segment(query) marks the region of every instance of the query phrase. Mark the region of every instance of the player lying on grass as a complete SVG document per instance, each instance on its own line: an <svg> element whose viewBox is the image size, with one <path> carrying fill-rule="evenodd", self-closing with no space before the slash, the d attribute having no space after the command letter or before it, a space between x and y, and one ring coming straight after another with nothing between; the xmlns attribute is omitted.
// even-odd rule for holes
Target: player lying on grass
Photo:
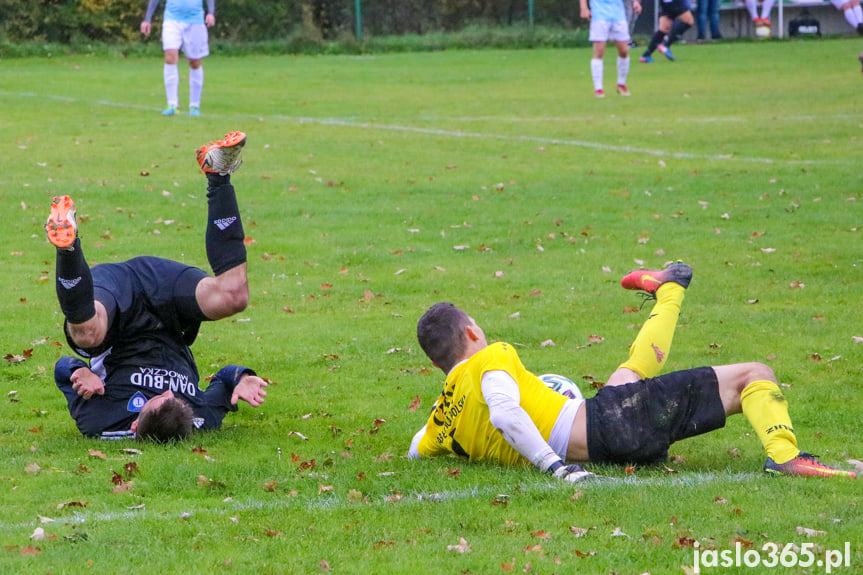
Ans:
<svg viewBox="0 0 863 575"><path fill-rule="evenodd" d="M671 443L723 427L727 416L743 411L768 452L764 470L771 474L856 477L853 473L827 467L798 449L786 404L771 368L758 362L699 368L658 375L667 359L684 294L693 274L690 266L678 262L661 271L633 271L620 283L627 289L644 290L657 301L630 349L630 355L592 399L570 399L550 389L523 366L513 346L500 342L489 345L481 328L467 313L449 303L436 303L418 320L418 341L430 360L447 375L445 385L425 426L414 437L409 454L411 458L456 454L474 461L488 461L504 465L533 464L541 470L571 483L593 475L574 462L653 463L665 460Z"/></svg>
<svg viewBox="0 0 863 575"><path fill-rule="evenodd" d="M190 346L196 338L201 322L222 319L244 310L248 301L244 232L230 175L239 168L246 137L242 132L231 132L224 139L197 150L198 164L207 177L208 219L205 238L207 255L214 277L199 269L169 260L147 256L88 267L78 238L74 204L68 196L55 197L46 226L49 241L56 246L56 290L65 321L64 330L70 345L80 355L89 359L89 366L77 357L65 356L55 364L55 382L66 398L70 413L83 435L113 438L131 435L161 442L188 437L193 429L218 429L227 411L236 411L239 399L256 407L265 400L267 383L250 369L232 364L218 371L204 392L198 387L199 377Z"/></svg>

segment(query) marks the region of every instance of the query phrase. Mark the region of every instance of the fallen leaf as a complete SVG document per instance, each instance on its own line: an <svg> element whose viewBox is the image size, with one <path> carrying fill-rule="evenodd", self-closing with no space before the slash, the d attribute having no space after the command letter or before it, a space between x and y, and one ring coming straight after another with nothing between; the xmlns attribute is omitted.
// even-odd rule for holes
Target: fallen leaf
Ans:
<svg viewBox="0 0 863 575"><path fill-rule="evenodd" d="M106 455L102 452L97 450L91 449L88 450L90 456L95 457L102 459L106 459Z"/></svg>
<svg viewBox="0 0 863 575"><path fill-rule="evenodd" d="M816 536L826 535L827 533L826 531L822 531L803 527L798 525L796 529L798 535L804 535L808 538Z"/></svg>
<svg viewBox="0 0 863 575"><path fill-rule="evenodd" d="M549 339L544 341L539 344L543 347L555 346L555 344L553 340Z"/></svg>
<svg viewBox="0 0 863 575"><path fill-rule="evenodd" d="M469 545L466 540L461 536L457 545L448 545L447 548L448 551L454 551L460 553L467 553L473 551Z"/></svg>
<svg viewBox="0 0 863 575"><path fill-rule="evenodd" d="M630 538L630 536L622 531L620 527L615 527L615 528L611 534L612 537L625 537Z"/></svg>
<svg viewBox="0 0 863 575"><path fill-rule="evenodd" d="M31 539L35 541L42 541L46 539L46 533L42 527L37 527L34 531L29 537Z"/></svg>
<svg viewBox="0 0 863 575"><path fill-rule="evenodd" d="M585 536L589 531L589 529L572 526L570 526L569 529L572 534L577 538Z"/></svg>
<svg viewBox="0 0 863 575"><path fill-rule="evenodd" d="M734 537L731 541L731 545L735 547L738 543L743 548L749 549L753 547L753 542L739 537Z"/></svg>
<svg viewBox="0 0 863 575"><path fill-rule="evenodd" d="M728 503L727 499L724 498L720 496L715 496L714 499L714 503L717 504L726 504Z"/></svg>
<svg viewBox="0 0 863 575"><path fill-rule="evenodd" d="M531 535L540 539L550 539L552 538L551 534L546 532L543 530L537 530L539 531L531 532Z"/></svg>
<svg viewBox="0 0 863 575"><path fill-rule="evenodd" d="M731 457L738 458L740 457L740 452L738 448L731 448L726 450L727 454Z"/></svg>
<svg viewBox="0 0 863 575"><path fill-rule="evenodd" d="M410 404L409 409L410 412L414 412L420 405L420 397L421 396L417 395Z"/></svg>
<svg viewBox="0 0 863 575"><path fill-rule="evenodd" d="M326 559L322 559L319 564L319 568L324 572L330 572L331 568L330 565Z"/></svg>
<svg viewBox="0 0 863 575"><path fill-rule="evenodd" d="M592 334L588 336L588 341L592 343L596 343L604 341L605 338L601 336L593 334Z"/></svg>

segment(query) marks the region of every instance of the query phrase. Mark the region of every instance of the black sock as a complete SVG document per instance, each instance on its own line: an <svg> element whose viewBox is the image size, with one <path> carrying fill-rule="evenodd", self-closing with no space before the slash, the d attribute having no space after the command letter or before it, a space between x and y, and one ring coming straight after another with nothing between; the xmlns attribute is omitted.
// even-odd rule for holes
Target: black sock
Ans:
<svg viewBox="0 0 863 575"><path fill-rule="evenodd" d="M223 176L213 173L207 173L208 181L208 220L205 238L207 257L214 274L218 275L241 264L246 262L246 250L244 242L244 233L234 189L230 182L230 175Z"/></svg>
<svg viewBox="0 0 863 575"><path fill-rule="evenodd" d="M665 37L665 33L659 30L657 30L651 39L647 49L644 55L649 55L653 53L656 49L659 44L663 41Z"/></svg>
<svg viewBox="0 0 863 575"><path fill-rule="evenodd" d="M73 324L80 324L95 316L94 292L92 276L80 245L80 240L76 238L71 249L57 249L56 266L56 290L61 309L67 320Z"/></svg>
<svg viewBox="0 0 863 575"><path fill-rule="evenodd" d="M683 34L692 26L679 20L675 20L672 26L671 32L670 32L667 44L669 46L673 43L680 40Z"/></svg>

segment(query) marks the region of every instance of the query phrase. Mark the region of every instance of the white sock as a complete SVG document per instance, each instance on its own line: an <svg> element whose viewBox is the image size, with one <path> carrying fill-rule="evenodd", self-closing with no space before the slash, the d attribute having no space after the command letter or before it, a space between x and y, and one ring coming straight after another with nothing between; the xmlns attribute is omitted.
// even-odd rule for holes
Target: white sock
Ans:
<svg viewBox="0 0 863 575"><path fill-rule="evenodd" d="M625 85L627 78L630 66L630 58L627 54L628 57L622 58L618 55L617 62L617 85Z"/></svg>
<svg viewBox="0 0 863 575"><path fill-rule="evenodd" d="M163 72L166 93L168 106L178 107L178 92L179 78L178 67L175 63L174 65L165 64Z"/></svg>
<svg viewBox="0 0 863 575"><path fill-rule="evenodd" d="M757 0L744 0L744 3L749 13L752 20L758 19L757 4Z"/></svg>
<svg viewBox="0 0 863 575"><path fill-rule="evenodd" d="M761 11L761 15L762 19L766 19L769 20L770 14L775 0L763 0Z"/></svg>
<svg viewBox="0 0 863 575"><path fill-rule="evenodd" d="M190 69L189 74L189 87L190 91L189 104L190 107L200 107L201 94L204 82L204 75L203 68L202 66L196 69Z"/></svg>
<svg viewBox="0 0 863 575"><path fill-rule="evenodd" d="M591 74L595 90L603 90L603 59L591 59Z"/></svg>

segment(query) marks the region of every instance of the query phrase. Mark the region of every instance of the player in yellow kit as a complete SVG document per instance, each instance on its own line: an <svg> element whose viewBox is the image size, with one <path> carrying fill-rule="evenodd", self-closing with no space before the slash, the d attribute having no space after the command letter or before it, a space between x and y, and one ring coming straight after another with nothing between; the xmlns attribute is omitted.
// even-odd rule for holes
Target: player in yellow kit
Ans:
<svg viewBox="0 0 863 575"><path fill-rule="evenodd" d="M622 279L623 288L645 291L657 301L630 349L630 355L592 399L570 399L553 391L523 366L514 348L506 343L488 344L484 332L468 314L448 302L435 304L419 320L417 330L419 343L432 362L447 374L445 386L425 426L415 435L408 455L413 458L454 454L476 461L486 461L506 465L532 465L563 480L573 482L593 476L575 462L653 463L667 459L668 448L673 442L723 427L727 415L744 412L768 452L764 470L770 474L856 477L854 473L828 467L798 449L785 402L771 368L758 362L712 367L704 367L658 375L667 360L683 297L693 275L690 267L678 261L662 271L634 271Z"/></svg>

